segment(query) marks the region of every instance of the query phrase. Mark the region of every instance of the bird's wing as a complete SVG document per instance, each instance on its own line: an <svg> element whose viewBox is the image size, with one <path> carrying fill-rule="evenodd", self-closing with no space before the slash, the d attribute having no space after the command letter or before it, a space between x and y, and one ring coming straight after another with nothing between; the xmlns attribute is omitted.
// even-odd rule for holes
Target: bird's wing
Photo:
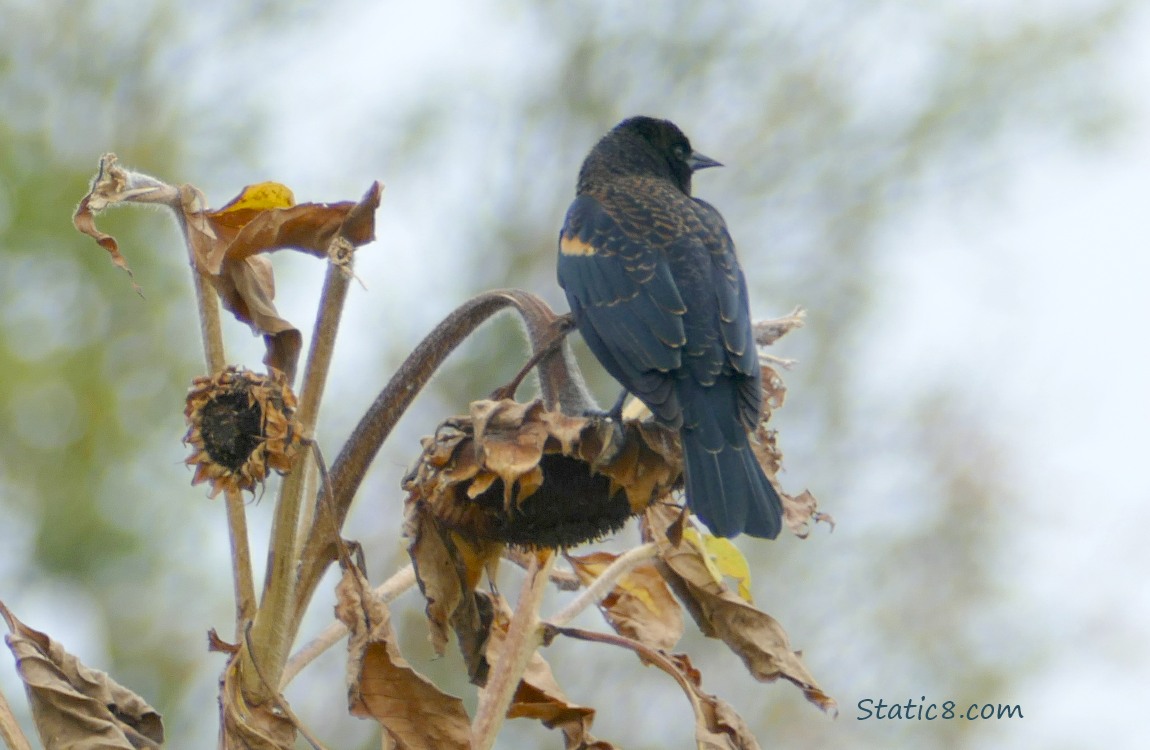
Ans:
<svg viewBox="0 0 1150 750"><path fill-rule="evenodd" d="M707 202L693 198L698 226L691 234L694 240L705 247L709 256L711 269L709 286L717 307L719 335L722 347L721 361L700 362L697 366L707 364L712 368L725 370L733 376L737 398L740 421L746 429L752 430L757 426L762 408L762 393L759 358L750 317L746 280L738 261L733 241L721 214Z"/></svg>
<svg viewBox="0 0 1150 750"><path fill-rule="evenodd" d="M730 364L735 371L747 375L755 374L759 368L758 357L749 313L748 296L745 278L737 259L735 247L724 220L719 212L708 203L699 199L693 199L698 209L696 213L703 226L703 231L700 239L706 246L712 262L714 291L717 300L722 340Z"/></svg>
<svg viewBox="0 0 1150 750"><path fill-rule="evenodd" d="M666 374L680 366L680 351L686 342L682 318L687 309L674 281L664 255L650 243L628 234L595 197L582 194L571 204L560 237L557 269L559 284L564 288L583 337L605 368L630 391L645 401L658 416L662 403L676 411L669 402L671 386Z"/></svg>

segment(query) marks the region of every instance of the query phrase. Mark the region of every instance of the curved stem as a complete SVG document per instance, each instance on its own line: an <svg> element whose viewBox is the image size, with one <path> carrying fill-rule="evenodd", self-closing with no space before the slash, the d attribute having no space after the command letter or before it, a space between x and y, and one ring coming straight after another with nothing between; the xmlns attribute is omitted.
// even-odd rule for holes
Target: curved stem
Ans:
<svg viewBox="0 0 1150 750"><path fill-rule="evenodd" d="M663 652L636 640L614 633L602 633L575 628L544 625L546 632L544 641L548 646L556 635L562 635L579 640L609 644L632 650L639 656L668 674L677 682L690 702L697 723L701 721L705 723L698 688L688 679L674 662Z"/></svg>
<svg viewBox="0 0 1150 750"><path fill-rule="evenodd" d="M513 399L523 380L544 361L556 353L574 327L573 319L569 316L553 317L549 337L545 343L535 343L535 351L510 382L494 391L490 397L494 400L506 398ZM561 400L560 396L552 386L551 379L545 377L540 380L544 385L547 397L546 402L548 407L554 407L557 400Z"/></svg>

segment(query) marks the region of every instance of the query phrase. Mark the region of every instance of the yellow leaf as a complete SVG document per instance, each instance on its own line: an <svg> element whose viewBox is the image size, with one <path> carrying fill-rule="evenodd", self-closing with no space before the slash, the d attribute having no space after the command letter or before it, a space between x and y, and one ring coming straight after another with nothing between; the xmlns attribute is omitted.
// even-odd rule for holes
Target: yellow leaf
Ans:
<svg viewBox="0 0 1150 750"><path fill-rule="evenodd" d="M246 186L239 195L223 207L212 213L219 214L243 210L261 210L291 207L295 205L293 192L287 186L274 182L264 182Z"/></svg>
<svg viewBox="0 0 1150 750"><path fill-rule="evenodd" d="M701 535L696 529L686 529L683 538L704 552L704 562L708 570L717 582L721 582L725 576L735 579L738 583L738 594L745 602L754 603L750 586L751 577L748 562L741 552L729 539L716 537L709 534Z"/></svg>

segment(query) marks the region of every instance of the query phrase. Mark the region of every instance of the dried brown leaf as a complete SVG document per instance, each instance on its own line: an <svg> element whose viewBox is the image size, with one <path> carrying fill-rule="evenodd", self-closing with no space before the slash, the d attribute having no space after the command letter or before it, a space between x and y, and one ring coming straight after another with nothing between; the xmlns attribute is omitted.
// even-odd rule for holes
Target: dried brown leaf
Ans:
<svg viewBox="0 0 1150 750"><path fill-rule="evenodd" d="M356 568L346 570L337 590L336 616L350 629L348 649L349 675L348 695L349 709L354 716L376 719L396 750L469 750L471 734L469 719L460 699L443 692L428 679L414 670L399 652L386 605L371 593L367 580Z"/></svg>
<svg viewBox="0 0 1150 750"><path fill-rule="evenodd" d="M295 750L296 727L291 719L283 715L275 704L251 705L245 698L242 691L243 677L240 670L245 662L245 646L241 646L239 650L231 657L225 667L220 690L220 715L221 737L223 750ZM278 697L279 703L283 704L283 698Z"/></svg>
<svg viewBox="0 0 1150 750"><path fill-rule="evenodd" d="M319 257L326 257L331 241L341 235L357 248L374 240L373 212L379 206L382 187L375 182L359 203L350 201L328 204L307 203L288 207L244 208L226 207L206 215L218 232L232 237L225 248L215 247L205 259L205 270L209 270L224 257L240 260L261 253L283 249L295 249Z"/></svg>
<svg viewBox="0 0 1150 750"><path fill-rule="evenodd" d="M556 635L560 634L586 641L610 644L626 648L635 652L645 664L654 665L675 679L688 698L695 717L696 747L711 750L758 750L759 745L740 716L725 702L701 690L701 676L685 654L669 654L622 635L599 633L573 628L552 626L549 634L545 635L545 642L549 643Z"/></svg>
<svg viewBox="0 0 1150 750"><path fill-rule="evenodd" d="M117 157L109 152L101 157L97 174L94 178L88 194L81 200L73 217L74 226L79 231L91 237L108 252L113 263L127 273L130 279L133 275L125 257L120 253L117 241L111 236L97 229L95 225L95 215L106 208L128 202L174 204L178 199L178 189L163 183L146 175L130 172L117 165ZM131 285L142 296L140 288L133 280Z"/></svg>
<svg viewBox="0 0 1150 750"><path fill-rule="evenodd" d="M113 748L157 748L163 745L164 731L161 716L140 697L116 682L106 673L88 668L47 635L23 624L0 601L0 614L7 623L10 633L4 639L15 658L18 673L25 686L37 730L46 749L73 748L77 750L109 750Z"/></svg>
<svg viewBox="0 0 1150 750"><path fill-rule="evenodd" d="M224 307L233 313L237 319L249 323L254 334L263 334L267 348L264 363L284 373L289 383L293 381L302 345L302 335L298 329L279 315L274 303L275 290L274 275L271 261L263 256L252 256L241 259L225 258L218 275L209 277Z"/></svg>
<svg viewBox="0 0 1150 750"><path fill-rule="evenodd" d="M619 579L613 589L599 604L606 620L616 632L655 648L670 650L677 644L685 629L680 606L654 564L647 561L638 565ZM600 551L581 556L568 556L568 560L584 585L589 585L619 556L613 553Z"/></svg>
<svg viewBox="0 0 1150 750"><path fill-rule="evenodd" d="M564 734L565 750L614 750L614 746L610 743L595 739L590 732L596 709L571 703L557 681L547 661L536 651L531 657L518 685L507 713L507 718L526 718L538 720L549 729L558 729ZM512 612L500 596L496 602L495 617L488 649L489 659L497 659L503 646Z"/></svg>
<svg viewBox="0 0 1150 750"><path fill-rule="evenodd" d="M701 676L686 654L672 654L669 658L689 682L696 701L696 747L711 750L759 750L760 746L743 719L729 704L714 695L706 693L701 689Z"/></svg>
<svg viewBox="0 0 1150 750"><path fill-rule="evenodd" d="M499 561L502 545L469 542L446 530L434 519L420 512L420 505L409 505L405 533L409 540L408 552L412 560L418 583L427 603L425 609L429 626L429 638L437 654L443 655L447 643L449 627L455 632L472 682L478 685L485 684L489 667L485 652L490 630L492 613L489 597L474 590L485 569Z"/></svg>
<svg viewBox="0 0 1150 750"><path fill-rule="evenodd" d="M484 400L473 402L470 409L476 444L480 450L479 459L489 471L494 472L503 481L505 510L510 511L514 503L524 501L534 493L542 483L542 472L539 465L549 435L547 425L539 416L545 411L542 402L537 400L524 405L505 398L498 401Z"/></svg>
<svg viewBox="0 0 1150 750"><path fill-rule="evenodd" d="M95 225L95 216L90 206L90 197L86 196L81 201L73 217L74 225L77 230L91 237L108 252L113 263L127 273L129 277L133 275L125 257L120 253L118 244L114 237L97 229Z"/></svg>
<svg viewBox="0 0 1150 750"><path fill-rule="evenodd" d="M785 494L781 495L784 511L784 519L787 526L798 538L806 538L811 533L811 521L817 522L821 521L830 525L832 532L835 526L835 520L831 515L818 510L818 501L808 489L796 496Z"/></svg>
<svg viewBox="0 0 1150 750"><path fill-rule="evenodd" d="M705 717L704 722L696 722L696 742L698 748L708 750L759 750L760 746L743 719L729 704L713 695L701 693L699 702Z"/></svg>
<svg viewBox="0 0 1150 750"><path fill-rule="evenodd" d="M647 521L659 550L660 571L693 617L704 635L721 639L743 660L749 671L757 680L768 682L781 677L800 687L807 699L824 711L838 713L835 701L820 688L802 661L800 654L791 649L787 635L779 623L769 615L755 608L726 587L709 569L702 550L685 540L677 546L671 545L663 531L674 520L669 509L652 506L647 513Z"/></svg>
<svg viewBox="0 0 1150 750"><path fill-rule="evenodd" d="M222 209L214 211L198 210L194 191L185 191L183 209L195 266L215 287L225 308L265 337L268 346L265 363L284 372L293 381L303 338L297 328L279 315L274 303L275 287L271 262L260 254L282 249L293 249L325 258L332 242L338 236L358 247L374 239L374 210L379 206L381 191L380 183L374 183L360 202L292 205L291 191L273 182L248 187Z"/></svg>

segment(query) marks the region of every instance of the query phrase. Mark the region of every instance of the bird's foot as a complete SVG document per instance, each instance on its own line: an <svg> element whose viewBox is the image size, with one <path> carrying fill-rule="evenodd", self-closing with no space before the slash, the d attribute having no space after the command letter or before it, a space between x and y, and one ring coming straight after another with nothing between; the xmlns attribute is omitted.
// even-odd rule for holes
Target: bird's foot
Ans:
<svg viewBox="0 0 1150 750"><path fill-rule="evenodd" d="M613 421L617 423L621 423L623 419L623 409L628 393L625 389L613 405L609 410L590 409L584 410L583 415L586 417L596 417Z"/></svg>

